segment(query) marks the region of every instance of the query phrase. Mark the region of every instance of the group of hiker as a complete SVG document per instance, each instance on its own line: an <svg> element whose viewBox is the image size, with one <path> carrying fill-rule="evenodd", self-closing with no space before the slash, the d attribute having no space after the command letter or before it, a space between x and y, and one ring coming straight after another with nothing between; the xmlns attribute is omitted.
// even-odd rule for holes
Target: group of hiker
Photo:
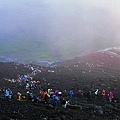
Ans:
<svg viewBox="0 0 120 120"><path fill-rule="evenodd" d="M95 99L100 98L100 97L104 99L104 100L108 98L110 103L111 101L112 103L112 101L114 97L114 93L112 91L106 92L105 88L104 90L103 88L101 91L98 89L97 88L94 92Z"/></svg>
<svg viewBox="0 0 120 120"><path fill-rule="evenodd" d="M66 99L66 101L70 101L74 100L74 97L80 97L78 98L82 100L84 99L88 101L91 100L88 98L92 97L92 100L96 100L100 98L105 100L105 99L107 100L108 98L109 102L113 102L114 100L114 93L112 91L106 92L106 90L104 89L100 91L101 90L97 89L92 92L87 92L83 90L80 90L80 88L76 94L76 91L72 90L72 89L68 91L64 90L63 91L56 89L58 90L52 90L54 89L50 88L46 90L44 89L39 90L39 93L38 94L34 94L31 90L27 89L27 91L25 88L25 94L21 95L23 94L19 91L16 96L17 96L17 100L20 101L25 101L23 100L38 102L50 102L55 105L56 105L62 101L60 100ZM9 88L2 88L1 91L4 95L5 99L10 100L12 100L12 98L14 95L11 89ZM65 103L66 105L66 102Z"/></svg>
<svg viewBox="0 0 120 120"><path fill-rule="evenodd" d="M23 75L19 75L17 81L14 79L12 79L12 83L19 82L21 86L22 83L24 87L25 85L24 94L22 94L19 90L16 95L18 101L25 101L23 100L38 102L43 102L41 101L48 103L46 102L50 102L54 105L56 105L60 103L64 105L65 109L66 107L66 105L69 104L70 101L73 101L76 96L82 101L83 100L89 101L90 100L98 100L102 99L110 102L110 103L114 101L115 95L116 94L112 91L110 91L103 89L96 88L93 90L80 89L76 90L77 89L63 90L56 89L49 88L47 89L42 86L41 88L38 87L38 84L40 84L40 81L36 81L33 79L37 72L41 73L42 71L44 72L47 70L45 69L40 69L33 67L31 67L29 66L32 71L32 73L31 74ZM0 90L4 93L5 99L12 100L12 98L14 95L11 89L9 88L5 88ZM32 91L39 89L39 93L36 94ZM56 71L50 70L47 71L50 72L54 72Z"/></svg>

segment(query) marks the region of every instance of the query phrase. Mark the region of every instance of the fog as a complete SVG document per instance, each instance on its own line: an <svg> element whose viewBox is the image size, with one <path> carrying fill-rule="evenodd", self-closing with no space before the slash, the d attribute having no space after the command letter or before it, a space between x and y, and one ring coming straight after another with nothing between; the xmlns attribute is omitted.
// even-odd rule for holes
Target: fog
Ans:
<svg viewBox="0 0 120 120"><path fill-rule="evenodd" d="M115 46L119 46L120 44L120 1L118 0L0 0L0 37L1 51L9 52L12 48L5 51L5 47L11 45L14 47L19 46L16 44L21 44L21 42L27 42L29 46L31 46L34 51L35 47L31 45L35 42L44 46L43 49L50 48L49 50L57 51L64 56L68 51L71 55L76 55L85 52L93 50L102 49ZM24 50L26 46L19 48Z"/></svg>

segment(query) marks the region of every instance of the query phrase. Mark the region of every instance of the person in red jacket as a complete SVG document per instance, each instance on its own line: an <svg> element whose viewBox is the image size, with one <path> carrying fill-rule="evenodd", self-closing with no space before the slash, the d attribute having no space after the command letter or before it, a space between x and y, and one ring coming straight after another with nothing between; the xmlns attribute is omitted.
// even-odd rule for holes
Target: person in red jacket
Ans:
<svg viewBox="0 0 120 120"><path fill-rule="evenodd" d="M43 100L47 101L47 91L43 90L40 90L41 98L41 100Z"/></svg>
<svg viewBox="0 0 120 120"><path fill-rule="evenodd" d="M105 100L106 98L106 92L104 88L101 93L103 99Z"/></svg>

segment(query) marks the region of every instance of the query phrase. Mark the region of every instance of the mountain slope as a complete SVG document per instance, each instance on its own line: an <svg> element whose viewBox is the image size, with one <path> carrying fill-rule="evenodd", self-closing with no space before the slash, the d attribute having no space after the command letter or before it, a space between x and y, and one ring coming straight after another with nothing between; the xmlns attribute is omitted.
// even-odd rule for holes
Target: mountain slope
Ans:
<svg viewBox="0 0 120 120"><path fill-rule="evenodd" d="M69 60L65 63L70 66L73 65L84 63L88 64L90 67L103 67L111 69L115 69L120 70L120 49L119 47L117 48L111 48L95 52L91 53L88 54L81 57L77 57L71 60Z"/></svg>

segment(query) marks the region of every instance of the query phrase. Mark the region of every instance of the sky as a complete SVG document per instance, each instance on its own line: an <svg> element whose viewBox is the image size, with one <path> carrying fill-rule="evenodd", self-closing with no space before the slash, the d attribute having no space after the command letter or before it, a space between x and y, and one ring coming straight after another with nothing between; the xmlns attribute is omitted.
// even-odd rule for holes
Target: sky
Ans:
<svg viewBox="0 0 120 120"><path fill-rule="evenodd" d="M33 42L44 45L44 48L51 46L53 51L60 51L63 55L65 51L69 51L69 54L73 55L92 50L101 49L114 46L120 46L120 6L120 0L0 0L0 36L1 50L5 49L5 43L9 45L14 44L13 46L18 46L17 44L23 41L24 44L25 40L31 48L34 49L30 43L33 44Z"/></svg>

